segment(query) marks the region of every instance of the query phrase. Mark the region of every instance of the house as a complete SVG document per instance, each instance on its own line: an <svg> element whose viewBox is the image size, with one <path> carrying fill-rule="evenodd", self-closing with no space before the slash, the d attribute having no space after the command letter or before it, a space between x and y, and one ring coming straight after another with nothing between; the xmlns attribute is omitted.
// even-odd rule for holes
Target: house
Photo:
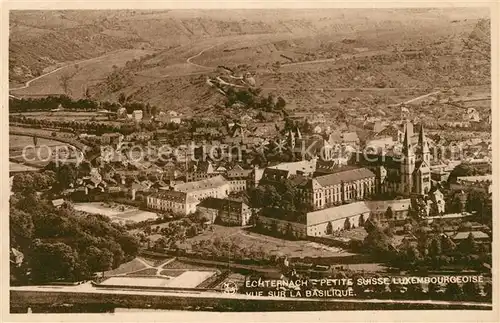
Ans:
<svg viewBox="0 0 500 323"><path fill-rule="evenodd" d="M56 199L51 201L52 205L57 208L61 207L65 202L64 199Z"/></svg>
<svg viewBox="0 0 500 323"><path fill-rule="evenodd" d="M400 200L395 200L373 201L365 201L366 205L370 208L373 216L379 219L386 221L398 221L405 220L408 216L409 211L411 203L411 199L402 199ZM387 218L387 214L392 214L392 218ZM390 212L387 211L390 209Z"/></svg>
<svg viewBox="0 0 500 323"><path fill-rule="evenodd" d="M10 251L10 263L14 264L17 267L21 266L24 260L24 254L15 248L11 248Z"/></svg>
<svg viewBox="0 0 500 323"><path fill-rule="evenodd" d="M229 225L244 226L248 224L251 214L251 208L244 202L227 199L221 199L209 197L199 203L197 208L201 215L207 217L212 222L218 222Z"/></svg>
<svg viewBox="0 0 500 323"><path fill-rule="evenodd" d="M480 115L478 111L474 108L468 108L466 113L463 116L463 120L466 121L476 122L480 122Z"/></svg>
<svg viewBox="0 0 500 323"><path fill-rule="evenodd" d="M312 159L310 160L306 160L295 162L282 163L272 166L267 167L267 169L280 170L288 172L288 175L303 175L307 176L313 174L316 168L317 159Z"/></svg>
<svg viewBox="0 0 500 323"><path fill-rule="evenodd" d="M428 195L430 195L431 207L431 213L436 214L444 214L445 210L445 204L444 195L439 189L435 189Z"/></svg>
<svg viewBox="0 0 500 323"><path fill-rule="evenodd" d="M118 109L116 113L117 119L126 119L127 117L127 112L126 108L122 107L118 108Z"/></svg>
<svg viewBox="0 0 500 323"><path fill-rule="evenodd" d="M171 110L166 113L162 111L155 117L155 121L161 122L164 123L172 123L179 124L183 121L182 120L180 116L176 111Z"/></svg>
<svg viewBox="0 0 500 323"><path fill-rule="evenodd" d="M308 159L318 157L324 160L329 160L333 158L334 154L334 146L328 141L320 137L311 137L307 138L298 138L290 142L292 151L297 158Z"/></svg>
<svg viewBox="0 0 500 323"><path fill-rule="evenodd" d="M201 161L196 164L193 164L189 170L185 173L186 181L187 182L199 181L202 180L213 177L218 176L219 174L215 169L213 165L210 161Z"/></svg>
<svg viewBox="0 0 500 323"><path fill-rule="evenodd" d="M132 113L132 119L135 121L141 121L143 118L143 111L141 110L134 110Z"/></svg>
<svg viewBox="0 0 500 323"><path fill-rule="evenodd" d="M342 141L341 142L346 145L354 146L358 146L360 142L360 140L357 133L355 132L347 132L341 134Z"/></svg>
<svg viewBox="0 0 500 323"><path fill-rule="evenodd" d="M459 232L455 234L452 238L452 239L455 243L459 243L468 239L469 235L473 235L472 236L476 242L481 243L489 243L491 240L488 234L485 233L481 231L462 231L464 232Z"/></svg>
<svg viewBox="0 0 500 323"><path fill-rule="evenodd" d="M101 136L101 143L107 145L111 145L115 147L124 139L123 135L119 133L106 133Z"/></svg>
<svg viewBox="0 0 500 323"><path fill-rule="evenodd" d="M252 172L252 169L243 169L241 166L237 165L232 169L227 171L225 177L229 182L230 188L230 192L238 192L245 191L248 185L248 181Z"/></svg>
<svg viewBox="0 0 500 323"><path fill-rule="evenodd" d="M196 212L196 206L200 201L184 192L169 190L160 190L160 191L147 196L146 201L149 208L162 211L171 212L175 214L179 214L186 215Z"/></svg>

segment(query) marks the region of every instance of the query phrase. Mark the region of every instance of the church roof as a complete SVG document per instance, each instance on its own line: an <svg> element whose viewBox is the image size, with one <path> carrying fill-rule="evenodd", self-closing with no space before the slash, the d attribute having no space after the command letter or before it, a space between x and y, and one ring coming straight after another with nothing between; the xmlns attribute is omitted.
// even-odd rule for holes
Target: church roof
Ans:
<svg viewBox="0 0 500 323"><path fill-rule="evenodd" d="M343 182L350 182L372 177L375 177L375 174L367 168L359 168L355 169L352 169L341 172L337 172L335 173L317 177L314 179L323 187L327 186L331 186L339 184Z"/></svg>

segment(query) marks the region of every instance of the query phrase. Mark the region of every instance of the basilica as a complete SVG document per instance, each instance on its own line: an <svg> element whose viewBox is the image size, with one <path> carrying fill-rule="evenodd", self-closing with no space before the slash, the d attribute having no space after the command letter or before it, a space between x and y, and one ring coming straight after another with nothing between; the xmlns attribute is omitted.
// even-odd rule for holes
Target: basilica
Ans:
<svg viewBox="0 0 500 323"><path fill-rule="evenodd" d="M402 145L400 151L393 150L388 152L383 151L375 152L359 151L353 155L350 162L359 166L365 167L371 170L376 176L376 186L377 193L395 193L403 196L420 195L424 195L428 194L431 188L430 153L429 144L424 132L424 128L422 125L417 135L413 133L413 123L407 122L404 128L404 135Z"/></svg>

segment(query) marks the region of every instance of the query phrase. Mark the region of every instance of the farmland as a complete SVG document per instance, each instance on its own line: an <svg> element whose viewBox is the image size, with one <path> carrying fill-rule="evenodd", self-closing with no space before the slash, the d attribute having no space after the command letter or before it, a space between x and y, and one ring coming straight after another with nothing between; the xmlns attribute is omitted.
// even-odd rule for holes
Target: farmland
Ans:
<svg viewBox="0 0 500 323"><path fill-rule="evenodd" d="M51 34L45 28L60 26L63 34L69 33L71 28L83 28L81 16L96 23L104 40L113 44L114 51L107 51L103 55L92 55L90 61L74 64L77 60L56 60L51 66L59 67L65 63L67 67L32 82L28 88L17 90L13 94L63 92L58 77L67 73L71 75L68 89L75 98L90 94L94 99L115 101L122 92L131 100L153 104L162 109L175 109L190 115L215 112L214 106L224 102L224 95L206 83L208 78L227 77L227 70L221 70L221 66L229 68L237 76L249 71L265 96L270 93L285 98L288 110L326 112L335 118L342 110L348 117L371 116L381 109L379 116L398 117L395 105L429 93L451 87L472 98L479 92L489 91L489 68L488 57L464 45L470 37L488 34L488 11L476 8L464 10L458 9L409 9L366 11L351 9L305 10L274 10L224 11L154 11L113 13L109 12L85 12L80 16L72 12L65 13L64 18L55 13L48 14L42 25L37 27L31 37L37 41ZM38 16L35 12L24 15L18 13L12 20L16 22L13 43L24 41L22 32L34 27L30 22ZM431 108L446 112L443 117L456 118L450 110L459 111L442 104L435 104ZM416 102L412 117L420 116L420 108L429 108L424 99ZM481 106L479 101L465 105Z"/></svg>
<svg viewBox="0 0 500 323"><path fill-rule="evenodd" d="M66 92L76 98L81 98L85 96L85 89L104 80L108 74L112 72L114 68L124 66L126 62L139 58L152 53L152 51L136 49L122 50L87 60L69 62L61 67L57 66L55 72L50 73L50 69L54 70L54 67L48 69L47 75L39 78L32 82L25 88L21 87L17 90L10 89L12 93L17 96L24 96L48 94L65 94L65 91L61 85L61 77L69 77L68 88Z"/></svg>

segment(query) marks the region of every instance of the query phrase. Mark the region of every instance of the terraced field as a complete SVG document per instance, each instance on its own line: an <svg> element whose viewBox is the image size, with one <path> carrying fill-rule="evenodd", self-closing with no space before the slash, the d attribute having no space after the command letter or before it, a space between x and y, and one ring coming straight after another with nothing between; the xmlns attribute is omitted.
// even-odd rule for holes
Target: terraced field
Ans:
<svg viewBox="0 0 500 323"><path fill-rule="evenodd" d="M47 72L33 81L26 87L22 86L17 89L11 89L11 93L16 96L36 96L46 94L65 94L65 91L61 85L61 76L65 76L69 77L69 81L68 94L76 98L82 98L85 94L85 89L95 84L103 81L114 68L124 66L126 62L134 59L138 59L154 52L150 50L131 49L129 50L121 50L101 56L81 61L69 62L62 66L58 66L53 72Z"/></svg>

